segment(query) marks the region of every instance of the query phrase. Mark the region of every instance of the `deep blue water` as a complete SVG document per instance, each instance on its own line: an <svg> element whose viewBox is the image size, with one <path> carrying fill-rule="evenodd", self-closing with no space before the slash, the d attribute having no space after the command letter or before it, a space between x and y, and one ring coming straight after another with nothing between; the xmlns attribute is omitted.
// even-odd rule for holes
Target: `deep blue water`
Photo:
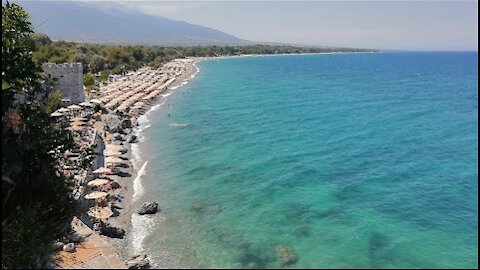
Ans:
<svg viewBox="0 0 480 270"><path fill-rule="evenodd" d="M422 53L341 54L252 57L204 61L199 63L200 73L189 84L174 91L159 109L149 114L149 127L144 130L139 147L143 161L148 161L141 182L144 191L137 203L147 200L158 200L162 214L141 221L147 235L141 246L152 256L155 266L224 267L280 267L275 250L278 245L288 246L296 253L297 261L288 267L351 268L423 268L476 267L478 263L478 53Z"/></svg>

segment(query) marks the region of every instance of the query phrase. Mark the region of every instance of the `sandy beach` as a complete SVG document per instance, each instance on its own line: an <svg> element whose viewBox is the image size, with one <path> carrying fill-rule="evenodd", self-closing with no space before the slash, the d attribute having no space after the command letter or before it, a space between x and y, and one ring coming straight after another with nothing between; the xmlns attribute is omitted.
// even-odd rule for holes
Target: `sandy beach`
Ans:
<svg viewBox="0 0 480 270"><path fill-rule="evenodd" d="M126 232L126 238L122 239L108 238L108 240L122 258L127 259L135 254L131 254L132 250L130 237L132 225L132 216L136 211L133 202L133 197L135 192L133 186L135 178L138 177L138 171L142 164L136 164L130 168L130 172L132 176L123 178L122 177L118 177L122 187L122 193L125 197L124 202L125 207L120 215L111 219L111 223L117 226L124 228ZM199 60L194 60L194 62L190 62L181 73L175 79L161 94L165 94L178 88L190 80L191 76L197 73L198 71L195 65ZM136 158L132 153L132 147L131 143L127 144L129 160L133 160ZM151 104L146 111L147 112L154 106L161 102L161 99L156 102ZM136 128L131 132L136 133ZM136 204L141 204L141 202L137 202ZM142 143L139 141L135 143Z"/></svg>
<svg viewBox="0 0 480 270"><path fill-rule="evenodd" d="M114 81L102 86L99 92L90 94L90 101L57 110L52 116L62 128L70 129L79 149L95 148L96 154L90 168L86 170L73 166L68 162L81 158L80 151L72 157L68 155L64 169L67 176L75 180L72 194L76 207L76 217L72 223L73 232L69 237L78 240L65 239L59 244L76 244L76 251L60 251L54 254L52 263L58 268L117 268L121 266L130 267L128 260L137 255L132 249L132 215L137 215L136 206L144 202L133 202L135 194L134 182L138 174L141 164L135 164L135 157L132 152L132 143L138 143L137 133L139 126L138 119L156 105L160 104L163 99L162 95L169 91L173 91L191 79L198 70L195 64L199 59L175 59L156 69L146 67L125 74Z"/></svg>

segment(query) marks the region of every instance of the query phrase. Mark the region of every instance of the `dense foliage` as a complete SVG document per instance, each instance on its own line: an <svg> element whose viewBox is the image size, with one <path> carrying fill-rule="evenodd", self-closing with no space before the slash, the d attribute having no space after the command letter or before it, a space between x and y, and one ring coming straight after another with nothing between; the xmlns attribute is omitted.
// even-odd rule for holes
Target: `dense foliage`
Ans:
<svg viewBox="0 0 480 270"><path fill-rule="evenodd" d="M59 171L58 166L62 153L72 145L68 136L64 131L53 128L49 122L48 107L37 97L46 89L40 85L39 67L32 59L32 49L37 46L45 46L46 41L36 44L32 43L32 28L27 14L18 4L2 3L2 268L27 268L38 267L48 253L52 240L59 237L66 225L69 202L68 191L63 176Z"/></svg>
<svg viewBox="0 0 480 270"><path fill-rule="evenodd" d="M101 71L106 71L113 74L118 74L125 70L133 70L145 65L154 67L158 67L166 62L176 58L189 57L224 56L248 54L276 54L299 53L339 52L366 51L360 49L299 47L282 45L277 46L267 45L233 46L207 46L185 47L137 46L104 45L69 42L62 41L56 42L48 42L43 35L34 36L34 42L36 50L33 56L36 62L40 63L49 62L57 63L70 62L83 62L84 72L95 73Z"/></svg>

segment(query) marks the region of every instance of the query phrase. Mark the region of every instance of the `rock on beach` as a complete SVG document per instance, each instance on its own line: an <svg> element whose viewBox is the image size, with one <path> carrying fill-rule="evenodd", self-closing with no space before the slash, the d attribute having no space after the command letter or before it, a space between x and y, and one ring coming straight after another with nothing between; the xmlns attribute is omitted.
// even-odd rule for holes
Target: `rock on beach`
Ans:
<svg viewBox="0 0 480 270"><path fill-rule="evenodd" d="M140 215L151 214L155 214L158 210L158 204L155 202L146 202L142 204L137 212Z"/></svg>

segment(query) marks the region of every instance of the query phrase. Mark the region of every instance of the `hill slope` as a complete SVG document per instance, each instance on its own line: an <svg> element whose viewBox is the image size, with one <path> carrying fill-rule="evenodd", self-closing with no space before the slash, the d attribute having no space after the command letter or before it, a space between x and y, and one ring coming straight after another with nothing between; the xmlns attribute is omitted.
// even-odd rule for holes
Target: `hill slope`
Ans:
<svg viewBox="0 0 480 270"><path fill-rule="evenodd" d="M88 3L76 2L34 1L14 1L25 9L31 16L31 20L36 31L45 33L55 40L62 40L101 43L108 43L174 45L236 45L250 43L234 36L211 28L196 25L181 21L176 21L163 17L146 15L140 12L131 10L114 7L92 6Z"/></svg>

